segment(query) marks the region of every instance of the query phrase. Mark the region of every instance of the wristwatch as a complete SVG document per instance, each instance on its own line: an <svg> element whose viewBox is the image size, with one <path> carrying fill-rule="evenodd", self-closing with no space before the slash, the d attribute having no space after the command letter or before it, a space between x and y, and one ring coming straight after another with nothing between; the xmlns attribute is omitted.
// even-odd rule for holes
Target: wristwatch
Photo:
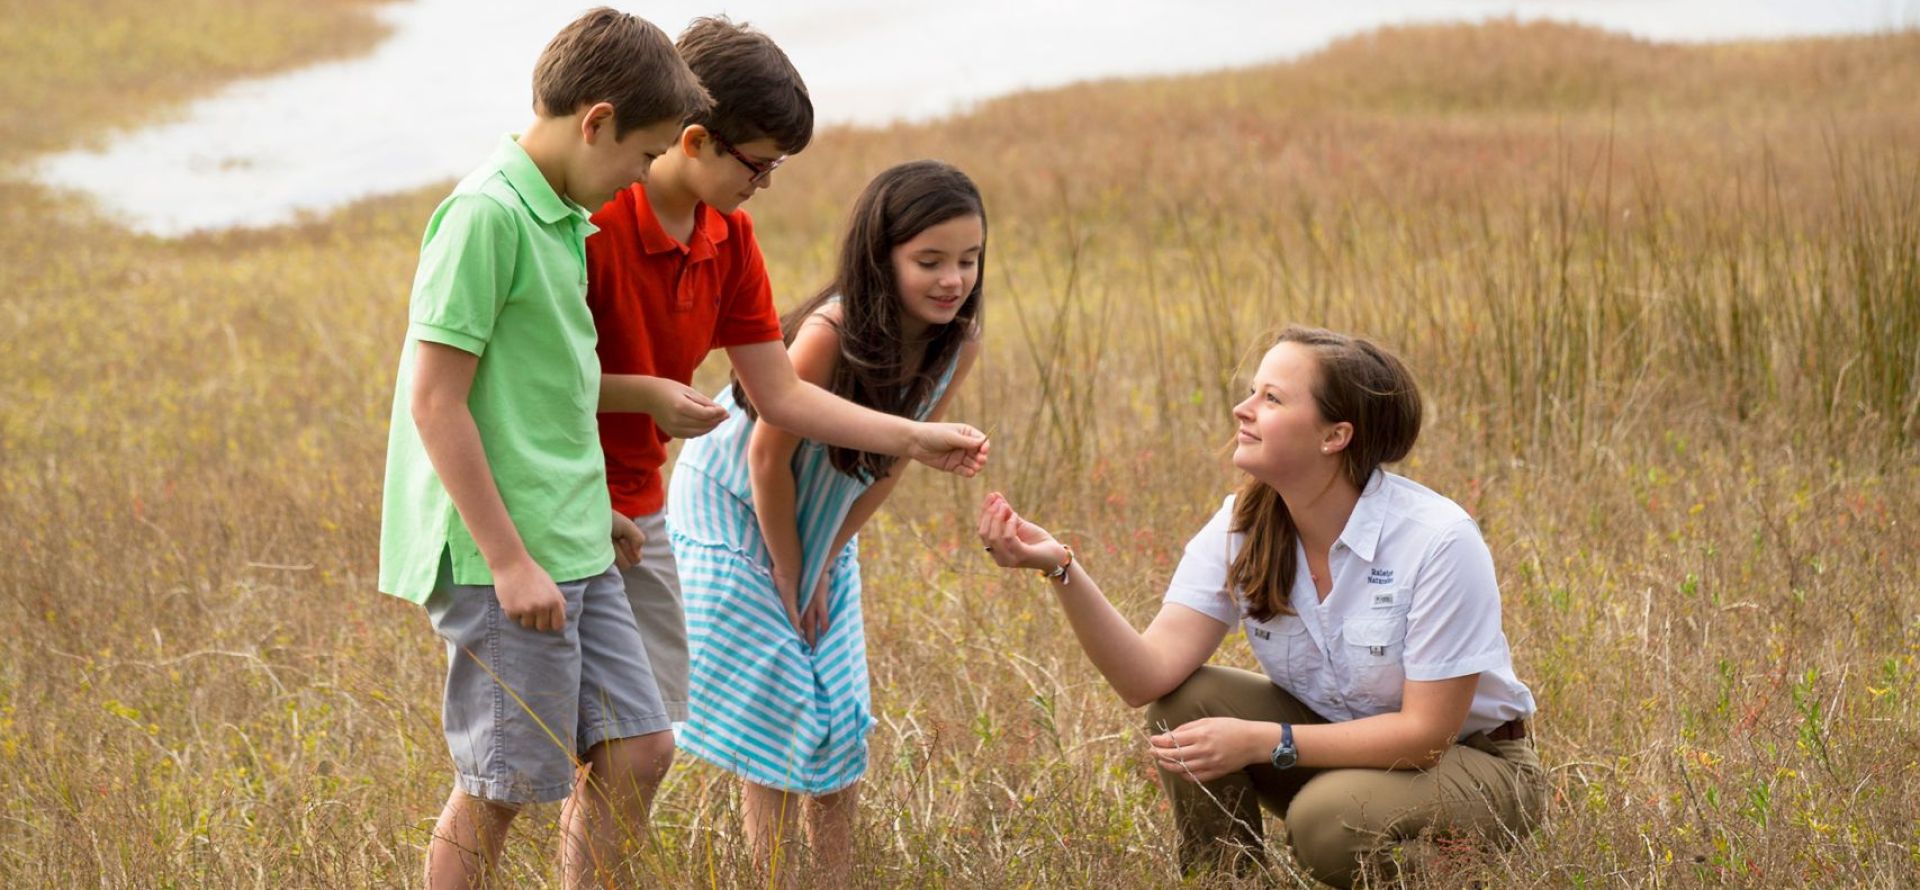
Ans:
<svg viewBox="0 0 1920 890"><path fill-rule="evenodd" d="M1271 765L1277 769L1287 769L1296 765L1298 757L1294 742L1291 724L1281 723L1282 733L1281 741L1273 748L1269 758Z"/></svg>

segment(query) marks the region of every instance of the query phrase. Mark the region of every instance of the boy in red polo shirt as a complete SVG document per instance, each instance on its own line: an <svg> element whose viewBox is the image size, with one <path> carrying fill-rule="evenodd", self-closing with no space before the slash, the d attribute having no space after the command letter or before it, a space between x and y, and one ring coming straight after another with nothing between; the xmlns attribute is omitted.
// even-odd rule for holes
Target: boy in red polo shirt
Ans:
<svg viewBox="0 0 1920 890"><path fill-rule="evenodd" d="M762 256L742 204L770 182L775 167L810 142L814 114L806 87L784 53L766 35L721 18L696 19L677 41L678 50L714 99L710 112L692 118L674 147L654 164L648 183L626 189L591 218L600 231L587 240L588 298L597 329L602 370L600 429L614 511L632 517L647 537L642 561L624 572L626 587L669 715L677 722L687 717L687 644L681 592L666 532L662 475L668 438L701 436L725 419L727 413L689 386L694 372L712 348L725 348L736 374L767 421L806 439L904 457L970 476L986 461L987 438L967 425L919 423L857 406L797 378L786 351Z"/></svg>

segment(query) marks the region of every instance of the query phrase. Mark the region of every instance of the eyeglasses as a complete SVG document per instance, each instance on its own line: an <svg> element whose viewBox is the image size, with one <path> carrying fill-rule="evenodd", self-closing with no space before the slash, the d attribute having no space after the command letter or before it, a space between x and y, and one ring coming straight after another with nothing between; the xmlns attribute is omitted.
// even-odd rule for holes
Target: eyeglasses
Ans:
<svg viewBox="0 0 1920 890"><path fill-rule="evenodd" d="M721 148L749 170L752 175L749 183L756 186L764 185L768 177L788 159L785 155L770 161L754 161L728 142L715 136L715 141Z"/></svg>

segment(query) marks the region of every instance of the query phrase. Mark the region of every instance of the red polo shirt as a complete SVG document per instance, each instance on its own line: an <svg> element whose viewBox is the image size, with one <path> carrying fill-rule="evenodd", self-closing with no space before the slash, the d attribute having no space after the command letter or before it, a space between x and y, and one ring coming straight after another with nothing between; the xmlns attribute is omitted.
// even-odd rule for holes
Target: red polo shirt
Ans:
<svg viewBox="0 0 1920 890"><path fill-rule="evenodd" d="M668 235L651 209L642 186L635 183L591 217L599 232L587 239L588 302L598 333L597 349L603 373L649 375L691 384L693 373L712 349L782 339L763 258L744 209L725 215L703 204L695 208L695 226L686 245ZM665 462L668 437L644 413L600 413L598 420L613 508L629 516L652 514L664 506L664 490L660 471Z"/></svg>

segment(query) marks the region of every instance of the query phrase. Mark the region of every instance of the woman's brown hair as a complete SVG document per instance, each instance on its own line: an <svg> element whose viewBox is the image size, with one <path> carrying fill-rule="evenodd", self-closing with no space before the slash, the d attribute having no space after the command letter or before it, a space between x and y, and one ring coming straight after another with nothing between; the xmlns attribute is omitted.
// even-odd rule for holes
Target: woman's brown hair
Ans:
<svg viewBox="0 0 1920 890"><path fill-rule="evenodd" d="M1397 357L1371 341L1321 329L1295 325L1285 328L1268 348L1289 342L1303 346L1314 356L1318 370L1310 390L1323 422L1352 424L1348 445L1339 453L1346 479L1363 492L1378 467L1402 460L1414 446L1421 427L1422 405L1415 378ZM1260 621L1294 613L1289 596L1298 570L1296 546L1299 531L1275 488L1250 477L1236 495L1231 531L1246 536L1228 571L1228 585L1246 598L1248 615Z"/></svg>

